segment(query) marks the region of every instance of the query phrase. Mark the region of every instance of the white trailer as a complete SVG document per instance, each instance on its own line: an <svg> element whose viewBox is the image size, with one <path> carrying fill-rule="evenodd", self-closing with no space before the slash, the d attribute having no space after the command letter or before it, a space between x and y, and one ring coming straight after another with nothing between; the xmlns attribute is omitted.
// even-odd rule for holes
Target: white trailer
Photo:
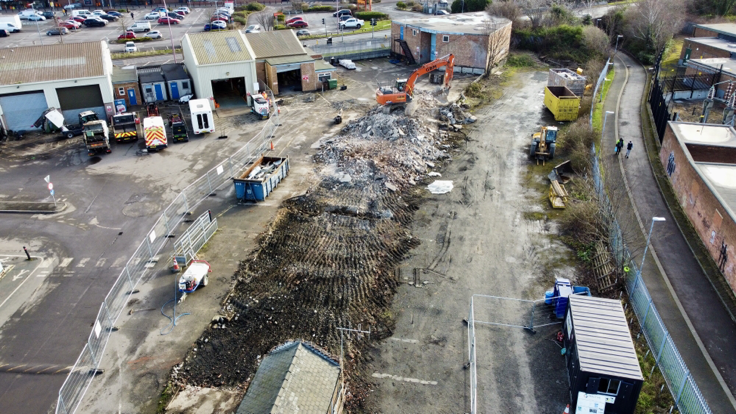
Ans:
<svg viewBox="0 0 736 414"><path fill-rule="evenodd" d="M192 125L193 129L193 133L197 135L205 133L211 133L215 132L215 125L209 100L205 99L194 99L189 101L189 105Z"/></svg>
<svg viewBox="0 0 736 414"><path fill-rule="evenodd" d="M16 13L12 15L0 16L0 28L8 30L10 32L14 32L22 30L22 23L20 17ZM9 27L6 23L11 25Z"/></svg>

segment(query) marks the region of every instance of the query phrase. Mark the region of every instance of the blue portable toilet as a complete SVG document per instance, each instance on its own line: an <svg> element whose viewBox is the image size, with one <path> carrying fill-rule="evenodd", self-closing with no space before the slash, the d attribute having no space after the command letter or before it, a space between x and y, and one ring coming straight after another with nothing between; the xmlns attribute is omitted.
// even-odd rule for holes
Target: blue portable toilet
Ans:
<svg viewBox="0 0 736 414"><path fill-rule="evenodd" d="M141 90L145 103L151 103L164 101L168 100L168 94L165 80L163 76L160 72L147 72L145 73L139 73L139 79L141 86Z"/></svg>
<svg viewBox="0 0 736 414"><path fill-rule="evenodd" d="M183 64L163 64L161 68L167 87L169 96L171 100L177 100L181 97L192 93L192 87L190 78Z"/></svg>

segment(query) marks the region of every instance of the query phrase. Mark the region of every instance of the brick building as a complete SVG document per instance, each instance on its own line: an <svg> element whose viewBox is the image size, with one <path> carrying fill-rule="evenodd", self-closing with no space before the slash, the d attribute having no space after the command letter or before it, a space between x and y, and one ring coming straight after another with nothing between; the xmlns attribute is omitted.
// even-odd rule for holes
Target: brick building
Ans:
<svg viewBox="0 0 736 414"><path fill-rule="evenodd" d="M710 254L718 265L732 289L736 291L736 212L736 131L731 126L708 124L677 122L669 122L665 132L660 153L660 160L664 166L680 203Z"/></svg>
<svg viewBox="0 0 736 414"><path fill-rule="evenodd" d="M502 60L507 56L510 46L511 22L506 19L489 16L484 12L444 16L433 16L415 19L396 20L392 21L391 32L393 53L405 56L412 55L407 58L410 62L423 64L451 53L455 55L455 72L484 74L490 60L494 64Z"/></svg>
<svg viewBox="0 0 736 414"><path fill-rule="evenodd" d="M138 80L138 76L135 68L127 68L113 67L113 71L111 79L115 101L124 100L126 107L144 104L140 91Z"/></svg>

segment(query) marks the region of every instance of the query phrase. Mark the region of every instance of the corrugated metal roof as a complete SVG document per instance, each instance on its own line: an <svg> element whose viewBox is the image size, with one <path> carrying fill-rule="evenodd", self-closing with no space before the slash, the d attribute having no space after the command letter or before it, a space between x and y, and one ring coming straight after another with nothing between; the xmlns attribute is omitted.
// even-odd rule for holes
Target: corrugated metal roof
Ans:
<svg viewBox="0 0 736 414"><path fill-rule="evenodd" d="M246 33L245 36L253 50L255 54L256 59L260 59L305 54L306 52L293 30L280 30L276 31L271 31L256 33Z"/></svg>
<svg viewBox="0 0 736 414"><path fill-rule="evenodd" d="M183 64L165 64L161 66L161 70L165 79L168 81L177 80L188 80L189 77L185 69Z"/></svg>
<svg viewBox="0 0 736 414"><path fill-rule="evenodd" d="M315 71L335 70L335 67L330 64L322 59L317 59L319 60L315 60Z"/></svg>
<svg viewBox="0 0 736 414"><path fill-rule="evenodd" d="M571 295L569 298L575 337L580 365L582 371L638 380L643 380L642 374L625 315L620 301L616 300L577 295Z"/></svg>
<svg viewBox="0 0 736 414"><path fill-rule="evenodd" d="M11 48L3 48L0 52L0 85L11 85L15 84L96 77L105 75L103 60L103 42L86 42L84 43L71 43Z"/></svg>
<svg viewBox="0 0 736 414"><path fill-rule="evenodd" d="M241 33L237 31L215 31L213 32L190 33L186 35L199 65L203 65L223 63L227 63L253 60L249 52Z"/></svg>
<svg viewBox="0 0 736 414"><path fill-rule="evenodd" d="M303 55L288 56L268 58L266 60L267 63L272 66L287 64L300 63L306 63L315 61L311 57L305 54L301 54Z"/></svg>
<svg viewBox="0 0 736 414"><path fill-rule="evenodd" d="M136 82L138 81L138 77L135 69L123 69L114 65L111 80L113 84L120 83L125 83Z"/></svg>
<svg viewBox="0 0 736 414"><path fill-rule="evenodd" d="M162 74L160 73L140 73L139 76L140 81L142 84L149 83L154 83L165 82L165 80Z"/></svg>
<svg viewBox="0 0 736 414"><path fill-rule="evenodd" d="M339 377L340 369L337 363L329 359L312 347L300 342L290 342L276 349L264 358L236 414L266 413L281 414L301 413L306 414L323 414L329 412L329 405Z"/></svg>

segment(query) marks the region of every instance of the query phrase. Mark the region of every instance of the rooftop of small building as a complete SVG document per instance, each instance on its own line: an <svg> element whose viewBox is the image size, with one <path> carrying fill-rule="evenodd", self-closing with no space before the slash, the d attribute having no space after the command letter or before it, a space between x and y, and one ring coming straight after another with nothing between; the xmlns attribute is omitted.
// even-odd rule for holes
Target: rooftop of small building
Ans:
<svg viewBox="0 0 736 414"><path fill-rule="evenodd" d="M715 37L694 37L690 38L686 38L685 41L688 42L693 42L705 45L711 47L730 52L736 52L736 42L726 39ZM696 51L693 51L693 55L697 55Z"/></svg>
<svg viewBox="0 0 736 414"><path fill-rule="evenodd" d="M736 75L736 59L732 58L727 58L714 58L692 59L692 58L687 61L686 65L694 67L702 67L709 73L722 70L727 73ZM691 66L691 63L696 64Z"/></svg>
<svg viewBox="0 0 736 414"><path fill-rule="evenodd" d="M111 78L111 82L114 84L119 83L123 83L138 82L138 76L135 67L123 67L113 66L113 70Z"/></svg>
<svg viewBox="0 0 736 414"><path fill-rule="evenodd" d="M720 34L728 35L732 36L736 36L736 24L732 23L717 23L713 24L698 24L694 26L700 28L707 30L713 31Z"/></svg>
<svg viewBox="0 0 736 414"><path fill-rule="evenodd" d="M468 34L481 35L486 35L496 30L510 22L509 20L501 17L490 16L484 12L479 12L475 13L469 13L455 14L443 16L431 16L419 18L403 19L393 19L392 23L400 24L418 28L424 32L443 34L453 34L464 35Z"/></svg>
<svg viewBox="0 0 736 414"><path fill-rule="evenodd" d="M732 211L736 211L736 164L706 163L708 162L694 162L693 164L700 173L701 177L708 182L717 193L717 196L722 199Z"/></svg>
<svg viewBox="0 0 736 414"><path fill-rule="evenodd" d="M708 124L681 122L671 122L670 124L674 133L679 140L687 144L702 145L706 145L736 148L736 130L729 125Z"/></svg>

